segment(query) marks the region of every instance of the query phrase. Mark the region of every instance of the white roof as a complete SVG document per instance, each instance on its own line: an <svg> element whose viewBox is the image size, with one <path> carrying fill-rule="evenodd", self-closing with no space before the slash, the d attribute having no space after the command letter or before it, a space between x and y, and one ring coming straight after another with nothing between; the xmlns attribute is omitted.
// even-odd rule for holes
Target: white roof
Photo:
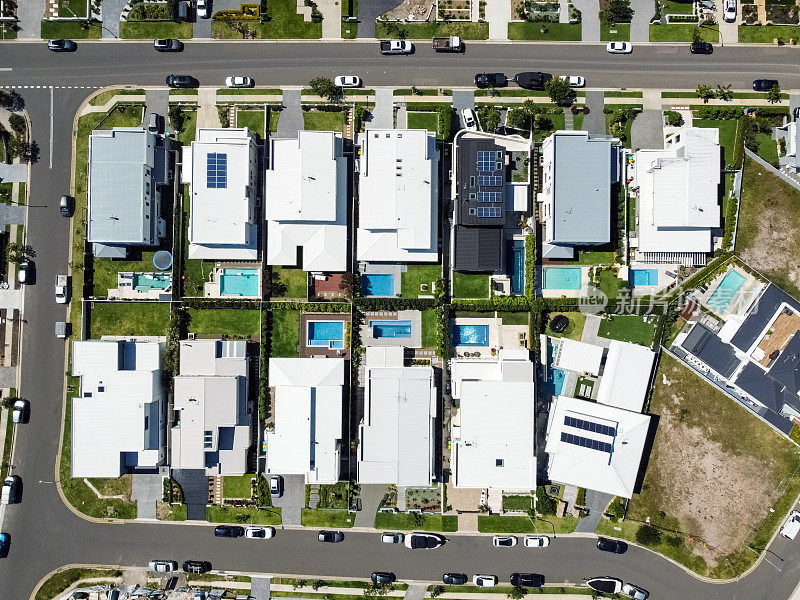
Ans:
<svg viewBox="0 0 800 600"><path fill-rule="evenodd" d="M555 361L556 367L580 373L589 373L593 375L598 375L602 361L604 351L603 347L590 344L566 338L561 338L558 351Z"/></svg>
<svg viewBox="0 0 800 600"><path fill-rule="evenodd" d="M134 342L89 340L73 342L73 374L81 377L79 395L72 399L71 469L73 477L87 477L112 478L120 476L126 463L131 466L154 467L160 465L162 437L160 429L162 392L159 356L162 344L154 342Z"/></svg>
<svg viewBox="0 0 800 600"><path fill-rule="evenodd" d="M529 355L527 349L501 349L498 358L477 360L473 359L457 360L451 360L451 372L452 394L453 398L457 399L461 397L461 385L463 381L471 380L517 382L528 382L533 380L533 364L529 359Z"/></svg>
<svg viewBox="0 0 800 600"><path fill-rule="evenodd" d="M718 188L721 176L720 161L719 133L717 129L686 127L668 137L663 150L638 150L635 155L636 184L639 188L637 211L639 219L639 252L711 252L711 229L720 226L720 212L718 200Z"/></svg>
<svg viewBox="0 0 800 600"><path fill-rule="evenodd" d="M433 369L429 366L403 366L403 347L368 347L366 359L366 381L364 415L360 433L358 472L358 479L361 484L378 483L389 483L404 486L429 486L433 478L434 442L434 425L437 412L437 393L433 378Z"/></svg>
<svg viewBox="0 0 800 600"><path fill-rule="evenodd" d="M334 483L339 479L340 455L338 444L342 437L342 387L344 380L344 360L336 358L270 358L269 385L275 389L275 429L266 433L267 457L267 471L271 473L304 475L307 483Z"/></svg>
<svg viewBox="0 0 800 600"><path fill-rule="evenodd" d="M438 155L434 133L423 130L392 130L371 130L358 135L362 150L359 171L359 225L357 233L358 260L393 262L434 262L438 260Z"/></svg>
<svg viewBox="0 0 800 600"><path fill-rule="evenodd" d="M183 182L190 185L190 212L188 229L190 258L241 260L257 258L257 226L254 219L255 201L257 193L256 185L258 180L256 143L247 128L223 128L213 129L201 128L191 145L183 148Z"/></svg>
<svg viewBox="0 0 800 600"><path fill-rule="evenodd" d="M600 381L597 402L637 412L641 412L649 385L655 354L647 348L635 344L617 341L611 341L606 359L603 375Z"/></svg>
<svg viewBox="0 0 800 600"><path fill-rule="evenodd" d="M267 223L267 262L271 265L296 266L299 247L303 249L302 269L308 271L345 271L347 266L347 161L343 154L343 143L341 135L332 132L300 131L297 139L275 139L270 141L269 164L265 174L265 211Z"/></svg>
<svg viewBox="0 0 800 600"><path fill-rule="evenodd" d="M548 476L552 481L573 485L628 498L632 497L650 422L650 416L594 402L561 396L551 406L545 451L549 454ZM594 431L581 427L586 422ZM587 447L586 440L599 447ZM607 432L597 430L601 428L609 428Z"/></svg>

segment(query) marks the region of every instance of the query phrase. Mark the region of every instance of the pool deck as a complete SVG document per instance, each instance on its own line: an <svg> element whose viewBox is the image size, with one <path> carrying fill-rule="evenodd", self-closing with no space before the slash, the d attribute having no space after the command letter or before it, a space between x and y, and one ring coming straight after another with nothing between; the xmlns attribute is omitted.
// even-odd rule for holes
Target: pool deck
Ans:
<svg viewBox="0 0 800 600"><path fill-rule="evenodd" d="M546 298L559 298L563 297L572 298L577 298L582 296L582 292L588 290L589 281L588 272L589 266L567 265L546 265L545 267L539 266L535 267L540 270L537 276L537 280L542 287L541 291L541 295ZM581 289L568 289L544 288L544 268L575 268L581 270Z"/></svg>
<svg viewBox="0 0 800 600"><path fill-rule="evenodd" d="M393 346L403 346L409 348L422 348L421 315L421 311L407 310L405 311L369 311L364 314L364 322L361 326L361 338L363 346L378 346L382 347ZM369 325L370 320L384 320L388 321L397 320L407 320L411 321L411 336L402 338L372 338L372 331Z"/></svg>
<svg viewBox="0 0 800 600"><path fill-rule="evenodd" d="M475 325L488 326L488 346L453 346L453 352L455 357L460 358L464 358L464 352L468 353L476 358L487 358L492 356L491 351L492 348L499 350L501 341L500 330L502 326L502 320L499 318L456 318L451 320L451 339L453 327L461 325Z"/></svg>
<svg viewBox="0 0 800 600"><path fill-rule="evenodd" d="M299 333L300 345L298 349L298 355L302 358L317 357L342 358L349 360L351 356L349 344L345 343L345 348L341 350L332 349L324 346L308 346L306 335L308 321L345 321L345 342L347 342L347 331L350 326L351 319L349 313L310 313L302 312L300 320L300 331Z"/></svg>
<svg viewBox="0 0 800 600"><path fill-rule="evenodd" d="M204 297L209 298L232 298L236 299L241 298L261 298L261 293L263 282L261 267L260 263L252 262L221 263L217 262L210 274L211 280L204 283ZM255 271L258 277L258 293L252 296L226 295L223 296L221 292L221 277L226 269L247 270L251 270Z"/></svg>
<svg viewBox="0 0 800 600"><path fill-rule="evenodd" d="M108 290L108 299L131 300L156 300L167 301L172 299L172 282L164 289L157 289L139 290L133 289L132 285L120 285L124 283L132 283L134 274L133 272L118 272L118 288ZM163 274L171 276L173 272L169 271L151 272L135 272L138 274Z"/></svg>
<svg viewBox="0 0 800 600"><path fill-rule="evenodd" d="M696 299L704 306L725 320L732 315L744 315L752 303L760 294L766 284L748 273L743 269L732 266L715 277L712 281L708 283L706 291L695 295ZM721 313L717 313L713 308L709 307L707 303L719 285L730 270L735 270L740 274L745 277L745 280L729 304Z"/></svg>

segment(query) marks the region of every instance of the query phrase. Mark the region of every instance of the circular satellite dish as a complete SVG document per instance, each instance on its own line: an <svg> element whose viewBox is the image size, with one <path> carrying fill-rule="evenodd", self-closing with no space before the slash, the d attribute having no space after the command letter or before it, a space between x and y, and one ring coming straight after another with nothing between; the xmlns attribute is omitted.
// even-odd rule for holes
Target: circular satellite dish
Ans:
<svg viewBox="0 0 800 600"><path fill-rule="evenodd" d="M153 257L153 263L155 268L162 271L168 269L172 266L173 258L170 252L165 250L162 250L155 253Z"/></svg>
<svg viewBox="0 0 800 600"><path fill-rule="evenodd" d="M551 321L549 326L551 331L558 333L562 333L566 329L569 324L569 319L564 315L556 315Z"/></svg>

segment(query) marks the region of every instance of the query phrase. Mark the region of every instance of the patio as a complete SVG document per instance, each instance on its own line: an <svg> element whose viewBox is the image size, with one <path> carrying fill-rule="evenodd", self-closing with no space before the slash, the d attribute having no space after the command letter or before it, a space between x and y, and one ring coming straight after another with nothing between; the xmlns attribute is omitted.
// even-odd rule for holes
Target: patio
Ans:
<svg viewBox="0 0 800 600"><path fill-rule="evenodd" d="M155 300L168 301L172 299L172 272L118 272L117 277L117 288L108 290L108 299L145 300Z"/></svg>
<svg viewBox="0 0 800 600"><path fill-rule="evenodd" d="M457 358L488 358L497 355L497 351L501 346L501 330L503 326L501 318L463 318L459 317L451 320L451 336L453 347L453 352ZM463 326L488 326L488 331L486 337L486 344L484 345L478 342L462 345L457 345L457 339L455 336L456 328Z"/></svg>
<svg viewBox="0 0 800 600"><path fill-rule="evenodd" d="M407 310L409 311L369 311L364 314L364 321L361 327L361 340L363 346L395 346L399 345L409 348L422 348L422 320L420 311ZM402 335L394 336L390 335L374 337L375 328L370 326L370 322L385 321L391 326L393 322L408 321L410 326L410 332L408 336ZM391 333L390 329L387 333Z"/></svg>
<svg viewBox="0 0 800 600"><path fill-rule="evenodd" d="M351 337L350 333L351 321L349 313L309 313L303 312L300 317L300 327L299 336L300 344L298 350L300 358L317 357L340 358L350 360L350 341ZM325 345L309 345L307 336L308 332L308 321L316 322L323 321L344 321L343 344L344 348L340 349L332 348Z"/></svg>

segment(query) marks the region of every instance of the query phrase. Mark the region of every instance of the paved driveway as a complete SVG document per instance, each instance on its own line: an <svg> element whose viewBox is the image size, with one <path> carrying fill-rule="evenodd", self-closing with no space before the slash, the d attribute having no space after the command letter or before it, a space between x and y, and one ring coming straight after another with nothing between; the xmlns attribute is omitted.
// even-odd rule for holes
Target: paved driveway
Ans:
<svg viewBox="0 0 800 600"><path fill-rule="evenodd" d="M303 475L284 475L284 495L280 498L272 498L273 506L282 508L282 521L284 525L301 525L301 511L305 504L305 481Z"/></svg>
<svg viewBox="0 0 800 600"><path fill-rule="evenodd" d="M573 0L572 3L575 8L581 12L582 36L582 41L596 42L600 42L599 0Z"/></svg>
<svg viewBox="0 0 800 600"><path fill-rule="evenodd" d="M375 20L382 14L400 5L402 0L360 0L358 4L358 19L359 19L357 36L360 38L375 38Z"/></svg>
<svg viewBox="0 0 800 600"><path fill-rule="evenodd" d="M129 0L103 0L102 9L103 26L102 33L102 38L119 38L119 28L120 18L123 11Z"/></svg>
<svg viewBox="0 0 800 600"><path fill-rule="evenodd" d="M639 42L649 42L649 25L650 21L654 15L654 3L650 0L631 0L630 5L633 11L633 15L630 32L630 41L634 43Z"/></svg>
<svg viewBox="0 0 800 600"><path fill-rule="evenodd" d="M206 19L197 18L193 25L193 38L203 38L210 39L212 36L211 28L211 24L212 20L210 18ZM214 6L214 10L218 10L216 6Z"/></svg>
<svg viewBox="0 0 800 600"><path fill-rule="evenodd" d="M387 89L386 88L376 90L375 101L375 105L371 112L371 116L366 124L366 129L390 129L394 128L394 102L393 89Z"/></svg>
<svg viewBox="0 0 800 600"><path fill-rule="evenodd" d="M465 108L469 108L474 109L475 105L474 96L474 91L470 90L453 90L453 100L452 104L458 120L460 129L464 127L462 116L462 110Z"/></svg>
<svg viewBox="0 0 800 600"><path fill-rule="evenodd" d="M662 110L644 110L635 119L632 125L631 132L631 147L635 149L639 148L660 149L664 148L663 123Z"/></svg>
<svg viewBox="0 0 800 600"><path fill-rule="evenodd" d="M589 114L585 115L583 123L583 129L594 135L602 135L606 133L605 126L605 120L603 112L604 104L604 92L600 91L587 91L585 99L585 104L589 109Z"/></svg>
<svg viewBox="0 0 800 600"><path fill-rule="evenodd" d="M208 479L203 469L175 469L172 473L173 477L179 484L183 491L185 502L187 506L187 520L206 520L206 506L208 502L209 491L208 486Z"/></svg>
<svg viewBox="0 0 800 600"><path fill-rule="evenodd" d="M281 138L297 138L299 130L303 130L304 126L301 97L301 91L298 89L285 89L283 92L283 109L280 115L277 126L276 137Z"/></svg>

